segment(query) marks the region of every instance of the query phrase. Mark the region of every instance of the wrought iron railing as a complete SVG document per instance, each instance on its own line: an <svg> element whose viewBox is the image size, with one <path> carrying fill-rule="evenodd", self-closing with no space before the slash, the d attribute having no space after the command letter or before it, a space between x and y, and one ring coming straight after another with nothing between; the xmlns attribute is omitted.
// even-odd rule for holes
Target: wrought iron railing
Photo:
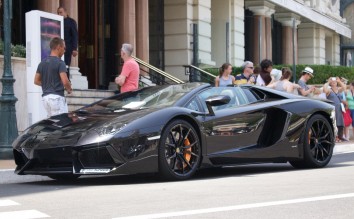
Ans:
<svg viewBox="0 0 354 219"><path fill-rule="evenodd" d="M189 81L192 82L204 82L209 83L213 85L215 84L215 80L216 76L208 72L193 65L184 65L186 75L189 75Z"/></svg>

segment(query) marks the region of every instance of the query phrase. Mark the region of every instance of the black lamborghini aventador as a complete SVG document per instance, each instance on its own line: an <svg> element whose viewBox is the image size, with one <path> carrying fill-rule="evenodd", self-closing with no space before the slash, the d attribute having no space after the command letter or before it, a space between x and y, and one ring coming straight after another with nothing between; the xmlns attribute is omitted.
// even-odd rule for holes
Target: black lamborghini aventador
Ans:
<svg viewBox="0 0 354 219"><path fill-rule="evenodd" d="M99 175L110 175L148 173L156 172L167 179L177 180L188 179L200 168L236 165L248 163L281 162L288 162L296 168L317 168L327 166L332 156L335 138L335 117L334 106L323 101L306 98L257 86L215 87L202 83L188 83L184 84L148 87L135 91L116 95L94 103L71 113L58 115L41 121L31 126L13 142L14 155L17 166L15 172L20 175L25 174L45 175L55 179L76 178L82 175L94 174Z"/></svg>

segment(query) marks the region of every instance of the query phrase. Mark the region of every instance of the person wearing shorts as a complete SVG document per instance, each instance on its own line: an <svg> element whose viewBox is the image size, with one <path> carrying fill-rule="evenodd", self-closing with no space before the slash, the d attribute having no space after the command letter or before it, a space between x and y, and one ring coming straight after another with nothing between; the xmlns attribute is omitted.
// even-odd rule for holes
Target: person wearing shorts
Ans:
<svg viewBox="0 0 354 219"><path fill-rule="evenodd" d="M38 65L34 80L34 84L42 87L42 98L44 107L47 113L48 118L55 115L68 112L68 107L65 99L64 92L65 89L70 95L72 93L72 89L71 84L67 76L67 72L66 66L64 62L61 58L65 51L65 44L64 40L58 37L56 37L51 40L50 45L51 52L49 56L40 62L40 64Z"/></svg>

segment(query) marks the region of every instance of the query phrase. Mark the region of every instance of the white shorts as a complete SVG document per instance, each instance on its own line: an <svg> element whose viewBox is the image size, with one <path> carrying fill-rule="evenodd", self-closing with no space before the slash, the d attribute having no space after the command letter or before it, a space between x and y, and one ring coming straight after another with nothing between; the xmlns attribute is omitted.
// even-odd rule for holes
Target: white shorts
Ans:
<svg viewBox="0 0 354 219"><path fill-rule="evenodd" d="M47 116L48 118L52 116L64 113L68 113L68 107L66 102L65 97L53 94L48 94L50 95L47 95L42 98L44 107L47 113Z"/></svg>

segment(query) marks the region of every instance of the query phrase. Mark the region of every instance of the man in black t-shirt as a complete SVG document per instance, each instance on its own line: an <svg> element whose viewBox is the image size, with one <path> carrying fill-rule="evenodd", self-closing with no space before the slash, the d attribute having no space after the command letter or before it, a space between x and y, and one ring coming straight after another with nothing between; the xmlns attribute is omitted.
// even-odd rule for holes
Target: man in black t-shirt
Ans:
<svg viewBox="0 0 354 219"><path fill-rule="evenodd" d="M49 56L40 62L37 69L34 80L34 84L42 87L43 95L42 93L43 103L45 108L47 112L48 117L59 114L68 112L68 107L64 95L64 89L66 89L69 95L72 91L72 88L67 76L65 63L60 59L65 51L65 43L63 39L56 37L51 40L50 45L51 52Z"/></svg>

